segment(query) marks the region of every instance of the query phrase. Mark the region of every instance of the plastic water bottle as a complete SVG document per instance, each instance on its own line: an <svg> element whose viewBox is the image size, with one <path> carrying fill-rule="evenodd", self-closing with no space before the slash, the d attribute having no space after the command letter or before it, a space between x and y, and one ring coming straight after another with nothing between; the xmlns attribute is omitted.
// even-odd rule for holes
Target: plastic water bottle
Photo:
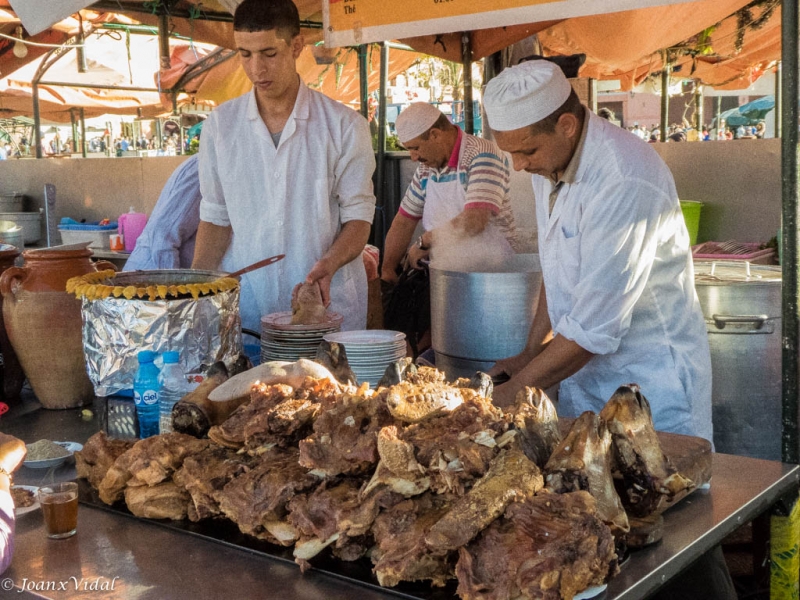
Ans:
<svg viewBox="0 0 800 600"><path fill-rule="evenodd" d="M180 400L186 392L186 377L179 360L179 352L172 351L163 353L164 365L159 377L160 434L173 432L171 414L173 405Z"/></svg>
<svg viewBox="0 0 800 600"><path fill-rule="evenodd" d="M139 423L139 432L142 439L159 434L159 385L158 378L160 369L153 363L157 353L150 351L141 351L138 355L139 366L134 381L134 398L136 411Z"/></svg>

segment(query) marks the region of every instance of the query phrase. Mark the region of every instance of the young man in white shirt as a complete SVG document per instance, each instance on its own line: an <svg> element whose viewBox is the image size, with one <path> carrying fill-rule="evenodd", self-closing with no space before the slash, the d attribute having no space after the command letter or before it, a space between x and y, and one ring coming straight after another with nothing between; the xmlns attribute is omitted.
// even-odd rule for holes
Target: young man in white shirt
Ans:
<svg viewBox="0 0 800 600"><path fill-rule="evenodd" d="M344 317L343 329L362 329L366 324L367 281L360 255L369 236L375 201L371 182L375 164L368 124L359 113L308 88L298 76L295 64L304 46L297 9L290 0L245 0L234 13L234 37L246 75L253 83L253 91L218 107L205 122L200 153L201 221L198 230L193 268L232 271L275 254L286 254L284 261L242 277L242 326L259 331L261 315L289 309L293 286L302 281L320 283L324 301Z"/></svg>

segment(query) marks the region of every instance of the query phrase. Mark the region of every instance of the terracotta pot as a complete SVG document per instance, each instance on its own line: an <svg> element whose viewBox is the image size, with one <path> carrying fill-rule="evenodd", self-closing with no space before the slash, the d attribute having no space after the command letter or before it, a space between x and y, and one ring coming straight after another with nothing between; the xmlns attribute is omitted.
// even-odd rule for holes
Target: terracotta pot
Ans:
<svg viewBox="0 0 800 600"><path fill-rule="evenodd" d="M0 351L3 357L3 395L6 400L13 400L18 399L25 379L24 373L7 335L2 314L2 299L0 295ZM0 244L0 274L9 268L14 266L15 261L20 254L19 250L14 245Z"/></svg>
<svg viewBox="0 0 800 600"><path fill-rule="evenodd" d="M114 268L109 262L91 263L92 252L88 249L55 250L51 249L36 249L23 252L24 267L9 267L0 276L0 292L3 297L3 315L8 336L34 392L44 408L59 409L78 407L92 400L95 392L86 372L82 339L81 301L64 291L69 278L99 269Z"/></svg>

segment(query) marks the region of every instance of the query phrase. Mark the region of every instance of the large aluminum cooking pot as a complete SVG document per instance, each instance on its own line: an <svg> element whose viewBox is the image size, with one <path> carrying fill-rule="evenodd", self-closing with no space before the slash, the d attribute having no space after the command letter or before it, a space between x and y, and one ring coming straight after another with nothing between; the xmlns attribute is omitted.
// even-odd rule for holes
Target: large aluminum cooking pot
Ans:
<svg viewBox="0 0 800 600"><path fill-rule="evenodd" d="M167 351L179 351L181 362L188 374L197 374L216 361L223 361L230 367L242 351L241 326L239 311L239 288L201 296L197 299L183 295L166 299L109 297L82 301L83 341L86 368L98 396L106 396L131 388L138 365L138 351L151 350L160 354ZM213 271L183 269L179 270L147 270L118 273L114 278L113 286L148 286L208 283L228 274Z"/></svg>
<svg viewBox="0 0 800 600"><path fill-rule="evenodd" d="M514 257L492 272L466 272L441 269L432 264L430 269L432 346L435 350L437 365L451 377L474 374L477 369L485 370L497 360L517 354L524 348L532 321L542 280L538 254L521 254Z"/></svg>
<svg viewBox="0 0 800 600"><path fill-rule="evenodd" d="M781 460L781 267L754 265L742 261L698 262L694 264L696 289L705 318L711 352L714 443L718 452L775 460Z"/></svg>

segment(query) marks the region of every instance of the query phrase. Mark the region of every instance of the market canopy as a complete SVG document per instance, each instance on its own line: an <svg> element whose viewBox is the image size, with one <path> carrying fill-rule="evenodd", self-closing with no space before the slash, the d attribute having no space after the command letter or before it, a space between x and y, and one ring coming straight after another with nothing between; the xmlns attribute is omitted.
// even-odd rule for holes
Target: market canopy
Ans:
<svg viewBox="0 0 800 600"><path fill-rule="evenodd" d="M765 96L735 108L726 111L720 114L720 120L724 120L727 125L733 127L754 125L763 120L770 111L774 109L775 105L775 101L774 96ZM716 126L716 116L713 121L713 125Z"/></svg>
<svg viewBox="0 0 800 600"><path fill-rule="evenodd" d="M464 24L478 24L481 28L471 27L472 58L477 60L538 32L545 55L584 53L588 56L580 76L620 80L623 89L630 89L661 69L665 58L674 66L678 77L695 79L720 88L746 87L774 65L780 54L780 0L698 0L669 5L653 0L636 2L637 9L590 16L577 16L499 27L487 27L491 11L471 15ZM236 0L169 0L159 5L168 7L170 29L194 40L234 49L230 11L236 7ZM461 32L452 32L406 38L402 40L417 51L461 62ZM303 31L309 43L321 41L323 12L332 5L344 6L343 0L295 0L304 26ZM154 3L141 0L127 0L124 4L111 0L102 0L81 15L95 17L106 15L100 10L126 10L126 15L146 24L157 25L158 17L153 12ZM530 10L539 5L566 5L570 2L539 2L535 0L503 0L501 6ZM2 39L0 43L0 72L7 74L13 70L5 66L14 44ZM385 0L352 0L347 3L363 8ZM13 0L17 2L36 2L50 8L54 3L42 0ZM624 5L614 0L602 3L604 8ZM342 78L333 73L334 89L340 87ZM0 16L9 4L9 0L0 0ZM567 16L563 14L539 12L540 16ZM581 1L597 12L597 3ZM227 20L203 20L204 14ZM5 19L17 17L10 11L5 11ZM225 76L240 80L229 73L227 67ZM403 3L403 11L414 4ZM49 28L39 36L55 31ZM479 6L470 0L467 6Z"/></svg>

